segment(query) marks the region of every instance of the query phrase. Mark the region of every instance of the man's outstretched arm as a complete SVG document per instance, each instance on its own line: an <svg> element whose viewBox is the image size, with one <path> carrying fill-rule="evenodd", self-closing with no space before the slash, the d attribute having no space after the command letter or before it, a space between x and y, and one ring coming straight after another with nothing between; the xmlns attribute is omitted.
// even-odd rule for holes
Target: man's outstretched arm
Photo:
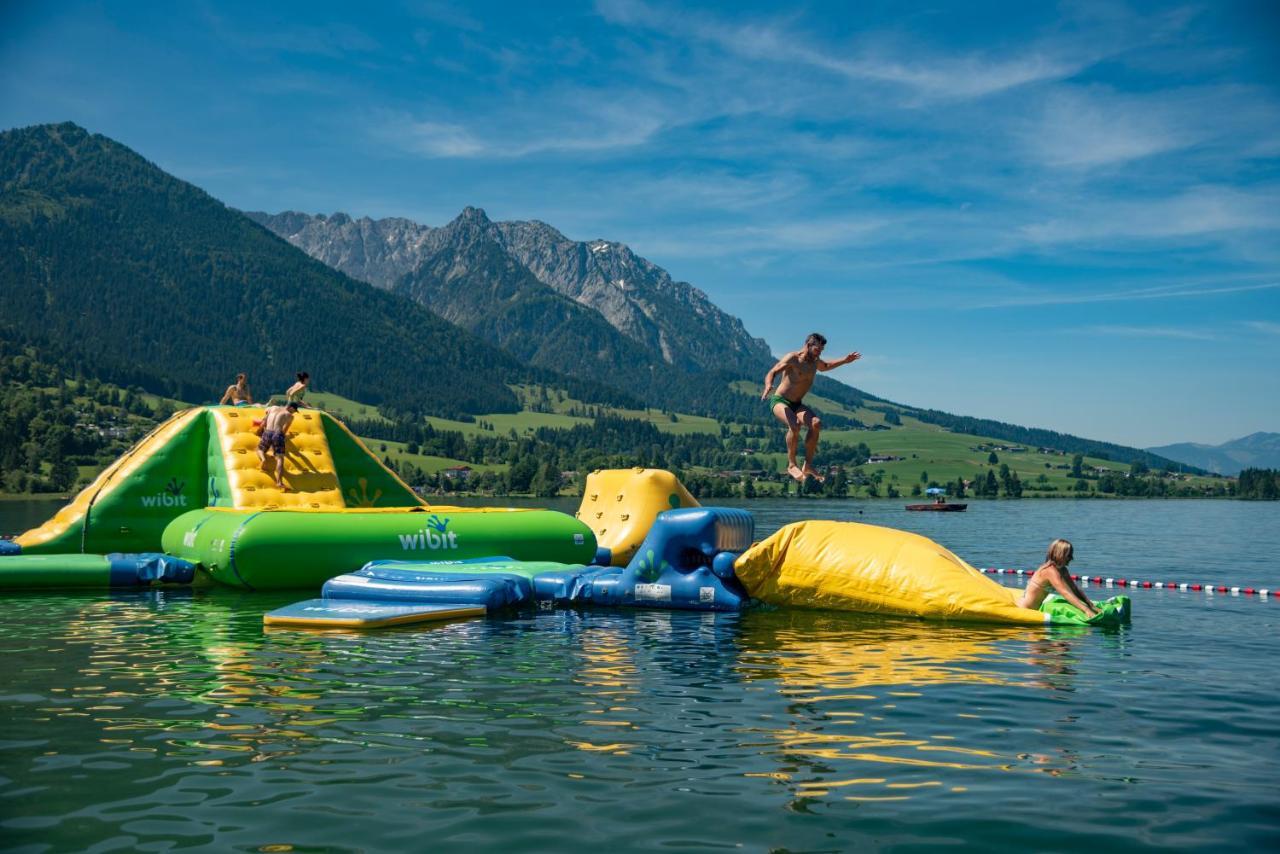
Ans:
<svg viewBox="0 0 1280 854"><path fill-rule="evenodd" d="M830 362L819 360L817 366L820 371L829 371L835 368L848 364L861 358L860 352L852 352L842 358Z"/></svg>

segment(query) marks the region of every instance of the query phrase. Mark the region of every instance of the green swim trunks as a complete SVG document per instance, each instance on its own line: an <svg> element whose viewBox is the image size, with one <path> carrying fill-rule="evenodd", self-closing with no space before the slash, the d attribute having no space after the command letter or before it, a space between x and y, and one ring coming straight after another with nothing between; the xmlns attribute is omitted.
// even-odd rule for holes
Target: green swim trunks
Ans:
<svg viewBox="0 0 1280 854"><path fill-rule="evenodd" d="M771 412L775 406L780 403L784 404L789 409L796 411L800 408L801 404L795 403L778 394L773 394L768 401Z"/></svg>

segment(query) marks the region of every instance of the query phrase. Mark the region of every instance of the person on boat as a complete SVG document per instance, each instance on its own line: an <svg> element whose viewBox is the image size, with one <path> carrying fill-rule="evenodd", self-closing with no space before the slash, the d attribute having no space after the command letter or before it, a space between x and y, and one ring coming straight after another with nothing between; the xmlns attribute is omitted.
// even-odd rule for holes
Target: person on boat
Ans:
<svg viewBox="0 0 1280 854"><path fill-rule="evenodd" d="M269 450L275 456L275 483L278 488L286 489L282 476L284 463L286 434L299 405L291 400L288 404L271 406L267 409L263 422L263 432L256 450L261 464L266 466L266 455Z"/></svg>
<svg viewBox="0 0 1280 854"><path fill-rule="evenodd" d="M1073 546L1068 540L1055 539L1050 545L1044 562L1032 575L1023 594L1016 604L1020 607L1036 610L1043 603L1051 589L1090 618L1101 613L1070 576L1067 567L1073 558Z"/></svg>
<svg viewBox="0 0 1280 854"><path fill-rule="evenodd" d="M246 374L240 372L236 377L236 382L227 388L219 403L221 405L231 404L237 406L253 404L252 395L248 386Z"/></svg>
<svg viewBox="0 0 1280 854"><path fill-rule="evenodd" d="M304 400L305 395L309 385L310 376L308 372L303 371L296 374L297 381L286 391L287 402L296 404L299 407L311 408Z"/></svg>
<svg viewBox="0 0 1280 854"><path fill-rule="evenodd" d="M821 482L826 479L814 468L813 462L816 454L822 420L802 401L814 383L817 371L828 371L859 359L861 354L854 351L840 359L829 362L819 358L826 344L826 337L816 332L808 336L802 349L786 354L770 370L765 377L761 400L768 400L772 413L787 427L786 442L788 457L788 472L794 480L803 481L805 477L812 477ZM805 439L806 459L803 469L796 462L801 427L807 430ZM781 373L782 378L776 392L773 391L774 380Z"/></svg>

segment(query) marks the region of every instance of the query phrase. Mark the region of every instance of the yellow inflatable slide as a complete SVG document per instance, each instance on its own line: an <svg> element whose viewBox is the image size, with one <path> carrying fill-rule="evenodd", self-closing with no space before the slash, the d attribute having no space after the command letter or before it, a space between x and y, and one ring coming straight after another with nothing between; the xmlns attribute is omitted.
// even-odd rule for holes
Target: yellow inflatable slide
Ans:
<svg viewBox="0 0 1280 854"><path fill-rule="evenodd" d="M735 563L735 573L752 597L774 605L878 613L960 621L1041 624L1052 622L1049 614L1016 606L1018 592L992 581L939 544L917 534L866 524L826 521L806 521L788 525L742 554Z"/></svg>

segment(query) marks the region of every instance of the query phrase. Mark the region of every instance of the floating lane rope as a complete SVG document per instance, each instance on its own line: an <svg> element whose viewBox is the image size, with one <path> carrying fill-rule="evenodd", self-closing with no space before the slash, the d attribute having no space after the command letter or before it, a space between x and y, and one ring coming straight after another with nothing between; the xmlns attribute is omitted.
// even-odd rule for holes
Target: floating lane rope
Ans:
<svg viewBox="0 0 1280 854"><path fill-rule="evenodd" d="M1264 600L1273 594L1280 594L1280 590L1240 586L1231 586L1195 583L1147 581L1109 577L1071 574L1071 578L1079 582L1099 585L1151 589L1166 589L1184 592L1202 592L1207 594L1224 593L1232 595L1258 596ZM979 571L988 574L1030 576L1034 574L1034 570L1002 568L980 568Z"/></svg>

